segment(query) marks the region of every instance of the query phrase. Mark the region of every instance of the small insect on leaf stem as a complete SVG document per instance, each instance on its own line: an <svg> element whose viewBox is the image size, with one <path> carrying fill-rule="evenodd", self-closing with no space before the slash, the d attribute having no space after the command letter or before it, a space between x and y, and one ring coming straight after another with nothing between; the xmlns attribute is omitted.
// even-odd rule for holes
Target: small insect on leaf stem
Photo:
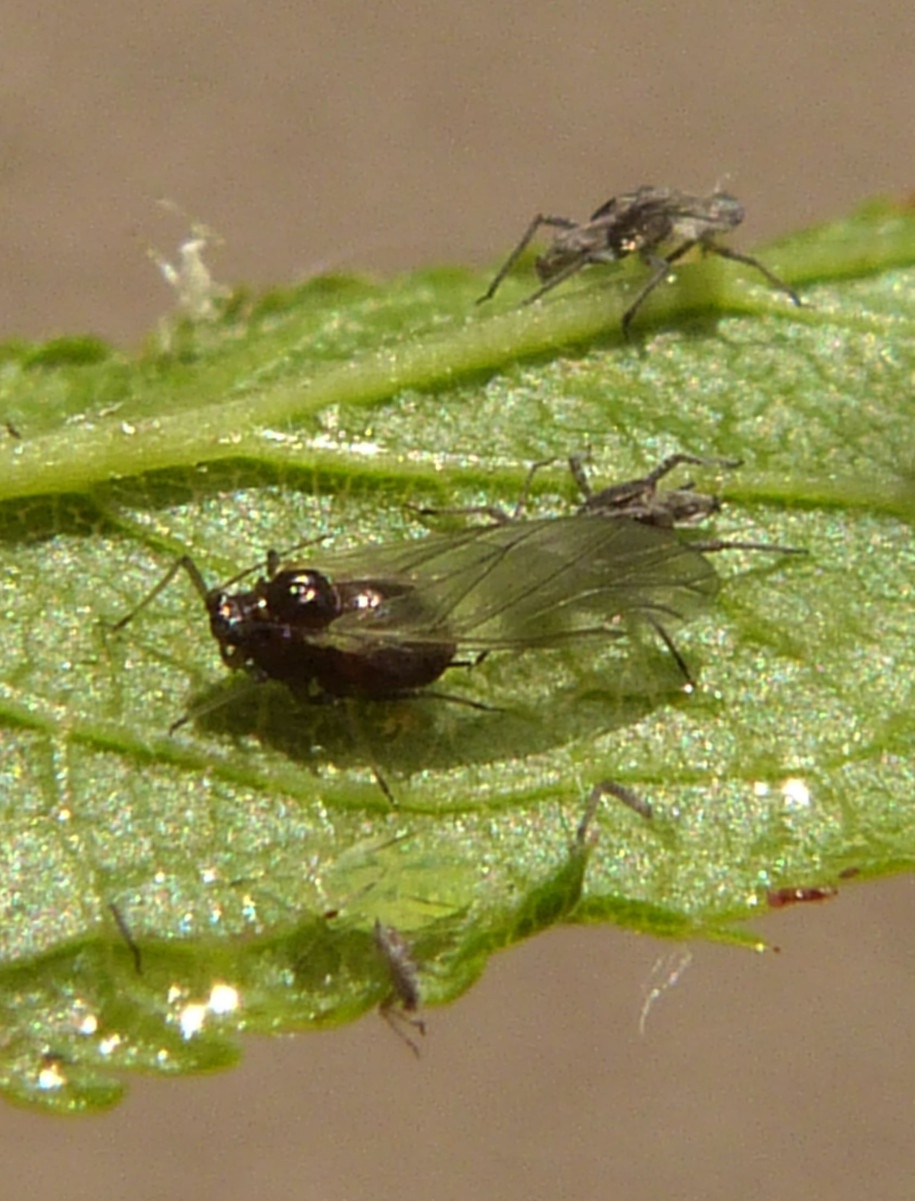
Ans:
<svg viewBox="0 0 915 1201"><path fill-rule="evenodd" d="M749 265L761 273L772 286L786 294L796 306L803 303L795 291L756 258L721 245L716 239L737 227L745 218L745 209L733 196L717 190L703 197L669 188L646 186L610 199L598 208L586 222L578 223L568 218L540 214L536 215L478 303L490 300L540 228L544 226L558 230L550 246L536 259L535 267L542 284L524 303L531 303L588 265L613 263L636 253L652 272L622 316L621 325L624 338L629 339L632 321L646 299L668 276L671 266L696 246L703 252ZM675 244L666 254L658 253L663 246Z"/></svg>
<svg viewBox="0 0 915 1201"><path fill-rule="evenodd" d="M395 927L383 925L380 920L376 919L373 932L374 943L385 965L391 984L391 991L379 1005L379 1013L393 1030L409 1047L416 1057L420 1057L419 1047L402 1026L408 1025L425 1037L426 1024L416 1015L421 1003L421 995L418 980L418 969L409 942Z"/></svg>

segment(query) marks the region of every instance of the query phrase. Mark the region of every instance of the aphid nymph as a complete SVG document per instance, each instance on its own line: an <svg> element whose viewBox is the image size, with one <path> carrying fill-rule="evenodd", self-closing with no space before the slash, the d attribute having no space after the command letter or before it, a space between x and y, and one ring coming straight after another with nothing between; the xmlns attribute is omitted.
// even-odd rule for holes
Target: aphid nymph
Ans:
<svg viewBox="0 0 915 1201"><path fill-rule="evenodd" d="M802 303L796 292L756 258L721 245L717 240L743 222L746 211L734 196L717 190L706 196L697 196L669 188L646 186L612 198L598 208L584 224L568 218L537 214L479 301L490 299L540 228L546 226L560 231L534 264L542 285L524 303L531 303L588 265L613 263L636 252L652 272L622 316L622 334L628 339L632 320L651 292L666 278L672 265L697 246L703 251L756 268L775 288L785 293L796 306ZM662 246L674 244L666 254L660 254Z"/></svg>
<svg viewBox="0 0 915 1201"><path fill-rule="evenodd" d="M391 984L391 991L382 1002L379 1008L380 1014L391 1027L406 1043L418 1058L419 1048L397 1021L410 1025L422 1035L426 1033L425 1023L415 1016L421 1004L421 997L418 979L418 969L409 942L395 927L383 925L377 918L373 930L374 943L385 965Z"/></svg>

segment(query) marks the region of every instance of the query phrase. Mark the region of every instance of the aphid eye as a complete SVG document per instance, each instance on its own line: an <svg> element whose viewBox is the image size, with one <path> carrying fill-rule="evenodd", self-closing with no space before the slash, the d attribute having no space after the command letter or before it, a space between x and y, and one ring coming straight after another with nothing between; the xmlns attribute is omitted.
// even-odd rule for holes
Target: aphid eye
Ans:
<svg viewBox="0 0 915 1201"><path fill-rule="evenodd" d="M304 628L323 628L341 613L338 593L327 577L316 571L304 570L287 570L278 572L265 586L265 596L271 620Z"/></svg>

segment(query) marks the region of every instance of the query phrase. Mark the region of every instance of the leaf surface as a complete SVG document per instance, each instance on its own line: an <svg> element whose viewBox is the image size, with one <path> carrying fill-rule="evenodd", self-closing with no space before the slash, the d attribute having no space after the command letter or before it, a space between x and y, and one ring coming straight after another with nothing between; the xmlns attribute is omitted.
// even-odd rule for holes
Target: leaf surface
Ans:
<svg viewBox="0 0 915 1201"><path fill-rule="evenodd" d="M730 262L689 263L637 316L638 344L621 344L618 324L640 268L589 271L529 309L516 306L532 287L523 265L488 307L473 306L488 279L459 269L430 270L384 283L331 277L252 301L236 296L216 323L178 328L171 343L128 358L92 338L1 348L0 543L4 574L0 705L0 1010L0 1085L10 1098L59 1110L98 1109L120 1096L123 1069L181 1073L233 1062L238 1030L274 1031L341 1023L382 1002L393 981L372 937L376 918L409 939L426 1003L451 1000L477 978L491 952L557 921L613 921L658 936L758 941L737 924L766 908L769 890L835 884L844 873L876 876L908 868L915 857L913 522L915 510L915 212L875 204L835 225L797 235L760 256L805 296L800 310ZM699 684L688 694L669 654L649 635L568 650L492 655L469 671L451 670L440 689L488 710L428 697L360 705L302 705L277 683L254 687L222 669L200 598L181 574L119 634L109 625L136 606L180 554L190 554L213 585L263 560L265 550L321 538L322 552L426 536L412 506L514 505L532 461L560 459L535 477L527 508L536 517L570 513L578 502L562 458L591 447L597 484L637 477L674 451L745 459L740 472L694 469L696 484L725 498L715 535L808 548L809 558L731 552L713 556L723 584L716 602L675 636ZM605 796L584 839L575 836L593 784L609 777L651 801L652 820Z"/></svg>

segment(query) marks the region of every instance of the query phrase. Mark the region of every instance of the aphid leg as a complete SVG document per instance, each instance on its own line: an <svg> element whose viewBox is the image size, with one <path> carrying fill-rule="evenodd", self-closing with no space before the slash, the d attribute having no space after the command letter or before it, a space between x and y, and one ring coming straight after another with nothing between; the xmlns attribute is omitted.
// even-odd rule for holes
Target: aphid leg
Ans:
<svg viewBox="0 0 915 1201"><path fill-rule="evenodd" d="M576 829L575 840L575 845L582 848L590 846L593 839L589 832L591 824L604 794L604 783L597 783L592 789L588 797L585 809Z"/></svg>
<svg viewBox="0 0 915 1201"><path fill-rule="evenodd" d="M142 959L140 947L135 940L125 918L118 907L114 902L110 902L108 906L119 932L130 951L137 975L142 975Z"/></svg>
<svg viewBox="0 0 915 1201"><path fill-rule="evenodd" d="M513 519L512 515L498 505L481 505L479 506L433 507L413 507L412 511L421 517L443 517L478 516L487 518L494 525L506 525Z"/></svg>
<svg viewBox="0 0 915 1201"><path fill-rule="evenodd" d="M662 460L660 464L646 475L642 482L653 487L663 478L680 465L695 465L705 467L720 467L728 469L736 469L743 465L743 460L739 459L719 457L703 457L681 452L676 452Z"/></svg>
<svg viewBox="0 0 915 1201"><path fill-rule="evenodd" d="M586 506L595 493L585 470L585 463L591 461L591 452L590 448L585 452L576 452L568 457L568 466L576 486Z"/></svg>
<svg viewBox="0 0 915 1201"><path fill-rule="evenodd" d="M607 487L595 493L585 471L585 455L577 454L569 457L569 467L578 488L584 499L583 508L619 510L623 516L634 502L648 501L647 508L656 495L658 482L679 466L688 464L708 467L739 468L743 461L739 459L709 458L679 452L668 456L643 477ZM683 486L683 491L690 489L694 486L689 482ZM710 512L718 507L717 502L709 505Z"/></svg>
<svg viewBox="0 0 915 1201"><path fill-rule="evenodd" d="M651 820L653 816L653 808L651 802L632 790L614 781L606 780L600 786L602 791L620 801L635 813L647 820Z"/></svg>
<svg viewBox="0 0 915 1201"><path fill-rule="evenodd" d="M398 807L391 789L388 783L363 735L362 729L350 706L350 698L341 698L342 702L341 706L352 742L360 753L364 756L368 763L369 768L378 786L391 807L395 809Z"/></svg>
<svg viewBox="0 0 915 1201"><path fill-rule="evenodd" d="M595 784L589 796L585 811L576 830L576 844L583 847L590 844L589 829L601 800L606 796L611 796L618 800L647 820L653 819L653 810L650 801L618 782L608 779Z"/></svg>
<svg viewBox="0 0 915 1201"><path fill-rule="evenodd" d="M209 590L193 558L188 555L183 555L175 561L162 578L135 608L115 623L111 628L115 632L120 631L161 594L181 570L185 571L189 577L195 589L202 599L206 600Z"/></svg>
<svg viewBox="0 0 915 1201"><path fill-rule="evenodd" d="M383 774L373 761L370 766L374 779L392 808L397 808L397 804L395 800L392 792Z"/></svg>
<svg viewBox="0 0 915 1201"><path fill-rule="evenodd" d="M4 427L9 436L17 440L22 440L22 434L14 424L9 419L5 419L3 422Z"/></svg>
<svg viewBox="0 0 915 1201"><path fill-rule="evenodd" d="M570 219L561 217L538 214L531 222L521 239L497 273L485 294L478 298L477 303L482 303L492 298L503 280L511 270L540 227L545 225L566 230L574 228L577 223Z"/></svg>
<svg viewBox="0 0 915 1201"><path fill-rule="evenodd" d="M540 299L547 293L577 273L594 260L583 253L580 257L574 258L564 267L550 276L536 291L522 301L522 305L526 306Z"/></svg>
<svg viewBox="0 0 915 1201"><path fill-rule="evenodd" d="M652 614L645 611L642 615L668 649L683 677L686 689L691 692L695 689L695 684L686 662L673 640L664 627Z"/></svg>
<svg viewBox="0 0 915 1201"><path fill-rule="evenodd" d="M532 482L536 474L544 468L555 464L558 460L554 457L534 462L529 468L514 508L510 513L498 505L462 506L440 508L426 507L414 507L413 511L422 516L481 516L489 518L494 525L506 525L521 518L527 506Z"/></svg>
<svg viewBox="0 0 915 1201"><path fill-rule="evenodd" d="M269 677L259 672L254 667L247 667L245 673L251 686L251 690L244 688L235 688L229 693L216 696L208 701L199 704L184 713L169 725L168 732L170 736L192 719L198 719L210 713L232 704L236 704L253 689L258 687L267 681Z"/></svg>
<svg viewBox="0 0 915 1201"><path fill-rule="evenodd" d="M636 314L648 297L666 278L672 264L682 257L697 244L695 240L689 240L666 256L660 257L647 248L641 252L642 259L653 271L623 315L621 325L623 336L626 341L631 341L630 330L631 324Z"/></svg>
<svg viewBox="0 0 915 1201"><path fill-rule="evenodd" d="M711 253L755 268L778 290L787 295L795 306L803 307L804 303L797 293L759 260L752 256L712 242L703 243L703 250L707 253Z"/></svg>
<svg viewBox="0 0 915 1201"><path fill-rule="evenodd" d="M526 476L510 519L515 520L520 519L526 510L533 481L538 472L545 468L553 465L558 461L555 457L534 461L530 467Z"/></svg>
<svg viewBox="0 0 915 1201"><path fill-rule="evenodd" d="M464 706L481 712L507 712L507 710L462 696L425 689L420 696L424 698L439 700ZM457 666L476 667L490 652L482 652L473 660L465 663L460 661L449 665L451 667ZM418 694L409 694L404 699L408 699Z"/></svg>
<svg viewBox="0 0 915 1201"><path fill-rule="evenodd" d="M406 1013L399 1007L394 996L389 996L379 1005L379 1013L391 1029L409 1048L417 1059L421 1058L421 1053L418 1045L410 1036L403 1027L407 1025L413 1028L423 1037L426 1033L426 1023L421 1019Z"/></svg>
<svg viewBox="0 0 915 1201"><path fill-rule="evenodd" d="M781 554L805 555L809 554L808 548L800 548L777 544L771 544L746 541L738 541L714 539L699 541L689 541L690 547L703 553L713 553L725 550L738 550L757 551Z"/></svg>

